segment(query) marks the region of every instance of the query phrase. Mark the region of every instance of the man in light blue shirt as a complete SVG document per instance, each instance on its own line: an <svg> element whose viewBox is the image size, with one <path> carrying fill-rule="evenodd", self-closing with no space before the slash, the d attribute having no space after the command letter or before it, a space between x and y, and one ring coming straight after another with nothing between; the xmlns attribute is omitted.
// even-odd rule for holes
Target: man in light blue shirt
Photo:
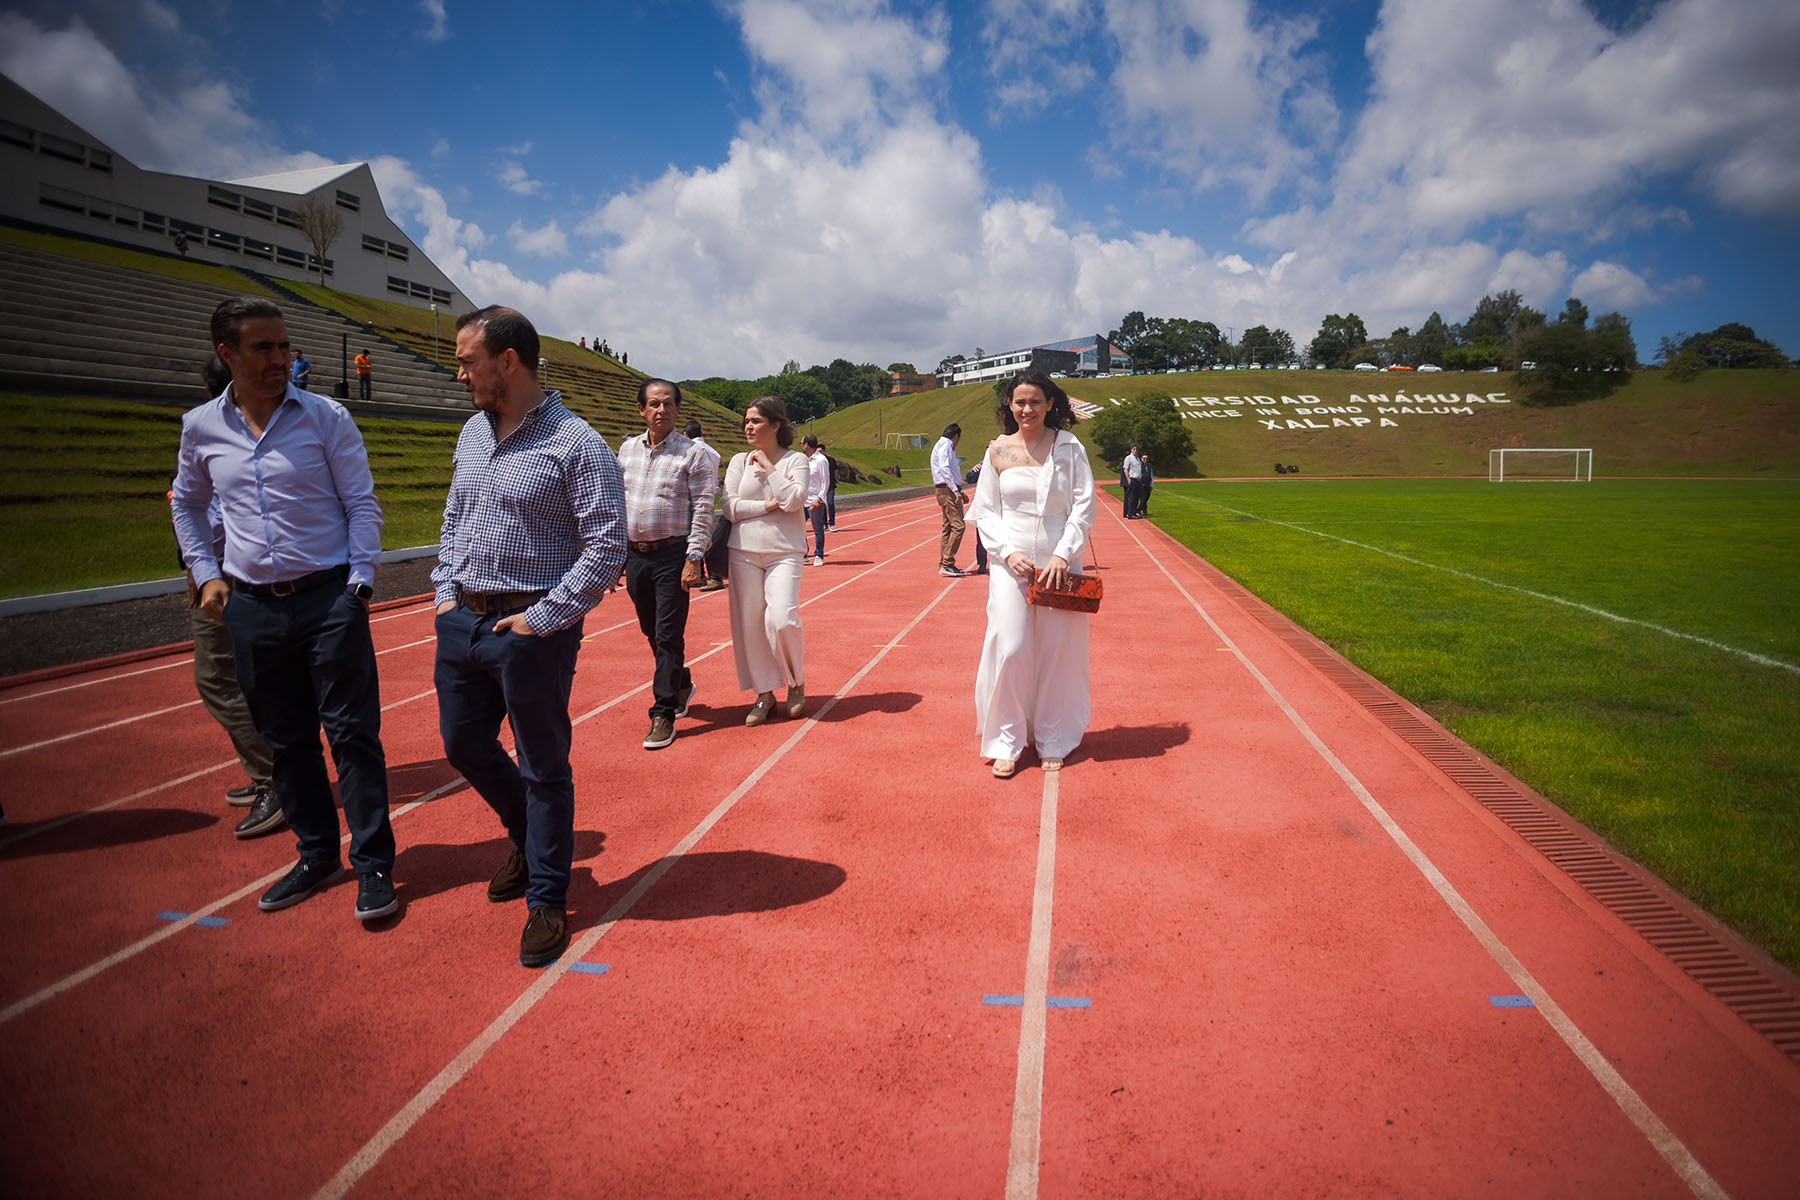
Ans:
<svg viewBox="0 0 1800 1200"><path fill-rule="evenodd" d="M223 619L231 634L238 678L258 730L272 751L275 790L298 841L299 863L261 898L258 907L270 912L300 903L340 871L337 812L318 739L321 724L332 747L359 886L354 916L368 921L398 910L391 875L394 857L377 677L368 613L383 524L360 434L343 405L294 387L290 374L290 344L281 310L268 299L237 297L222 302L212 315L212 341L232 380L223 393L185 415L171 503L177 538L206 614ZM215 552L206 510L216 495L225 530L223 562Z"/></svg>

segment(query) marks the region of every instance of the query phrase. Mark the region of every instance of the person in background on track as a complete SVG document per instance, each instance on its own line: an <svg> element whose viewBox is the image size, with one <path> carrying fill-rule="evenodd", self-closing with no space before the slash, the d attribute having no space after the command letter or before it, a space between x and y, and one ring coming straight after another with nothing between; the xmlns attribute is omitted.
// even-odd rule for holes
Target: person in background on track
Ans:
<svg viewBox="0 0 1800 1200"><path fill-rule="evenodd" d="M683 433L704 451L709 458L715 484L713 493L715 500L721 491L719 469L722 455L704 440L702 428L697 420L688 420ZM725 586L724 581L715 574L706 556L702 558L702 591L717 591ZM715 518L714 538L726 536Z"/></svg>
<svg viewBox="0 0 1800 1200"><path fill-rule="evenodd" d="M331 745L359 888L353 916L365 921L393 914L399 906L391 877L395 857L376 665L368 613L383 524L361 435L343 405L292 386L289 338L280 308L266 299L234 296L218 305L211 319L211 338L232 382L221 394L183 417L179 465L169 501L183 560L199 590L199 608L229 627L238 681L258 730L272 751L272 783L298 842L299 862L258 901L266 913L299 904L340 872L338 810L319 743L321 724ZM217 496L225 536L223 558L216 551L207 511Z"/></svg>
<svg viewBox="0 0 1800 1200"><path fill-rule="evenodd" d="M628 551L626 562L626 586L655 659L649 729L641 745L646 749L663 749L675 740L674 720L687 714L695 689L685 658L685 631L689 610L689 590L700 585L713 522L717 456L676 429L682 396L679 386L668 380L650 379L640 384L636 402L647 432L622 440L618 454L626 491Z"/></svg>
<svg viewBox="0 0 1800 1200"><path fill-rule="evenodd" d="M573 862L575 796L570 759L572 728L569 706L584 617L618 581L625 559L625 496L619 463L602 438L536 381L540 339L530 321L514 310L490 305L458 319L455 348L458 373L476 410L459 435L434 571L437 649L434 677L445 756L498 815L512 844L507 860L487 886L491 903L525 897L528 916L521 935L519 961L530 968L549 964L568 946L566 899ZM502 748L497 735L503 717L512 729L518 762Z"/></svg>
<svg viewBox="0 0 1800 1200"><path fill-rule="evenodd" d="M975 569L966 573L974 575L987 575L989 571L989 558L985 544L977 532L975 539ZM979 460L964 474L964 482L973 488L978 486L984 460Z"/></svg>
<svg viewBox="0 0 1800 1200"><path fill-rule="evenodd" d="M1123 461L1121 470L1124 482L1123 507L1124 519L1136 519L1141 495L1141 477L1142 467L1138 444L1134 443Z"/></svg>
<svg viewBox="0 0 1800 1200"><path fill-rule="evenodd" d="M372 389L372 362L369 349L365 348L354 358L354 365L358 378L360 399L365 403L371 401Z"/></svg>
<svg viewBox="0 0 1800 1200"><path fill-rule="evenodd" d="M930 472L936 498L940 506L943 521L940 543L940 575L959 578L962 573L955 565L955 558L964 536L965 522L963 511L968 502L967 494L963 490L955 451L962 433L959 424L952 423L946 427L941 438L934 446L930 456Z"/></svg>
<svg viewBox="0 0 1800 1200"><path fill-rule="evenodd" d="M724 514L732 523L729 545L729 606L734 656L740 687L758 696L744 723L749 726L763 725L776 709L775 690L785 683L789 688L785 709L790 718L802 716L805 707L803 625L799 612L799 593L806 542L804 509L809 481L809 459L792 449L795 431L782 401L772 395L751 400L744 414L744 437L750 449L734 456L726 472Z"/></svg>
<svg viewBox="0 0 1800 1200"><path fill-rule="evenodd" d="M303 391L309 391L311 364L302 351L295 347L294 354L295 356L292 369L292 380L295 386Z"/></svg>
<svg viewBox="0 0 1800 1200"><path fill-rule="evenodd" d="M1147 452L1140 455L1140 473L1137 516L1147 518L1149 503L1154 484L1154 470L1151 456Z"/></svg>
<svg viewBox="0 0 1800 1200"><path fill-rule="evenodd" d="M803 440L803 452L807 458L808 480L805 506L812 533L812 566L824 565L825 536L827 521L826 504L831 481L828 461L816 436L808 433Z"/></svg>
<svg viewBox="0 0 1800 1200"><path fill-rule="evenodd" d="M250 809L233 831L238 839L248 839L274 832L286 822L272 784L272 755L264 738L258 733L238 682L230 636L223 622L199 607L199 590L186 566L190 628L194 643L194 680L202 705L231 741L248 783L226 790L227 804ZM203 380L209 397L220 396L231 382L230 372L215 353L203 368ZM223 559L225 537L216 494L206 511L216 559Z"/></svg>
<svg viewBox="0 0 1800 1200"><path fill-rule="evenodd" d="M1043 770L1055 771L1082 740L1090 717L1088 614L1030 605L1025 597L1032 577L1055 587L1079 568L1094 516L1096 488L1085 450L1069 429L1077 420L1065 391L1043 371L1023 371L998 385L1001 403L995 412L1006 433L989 445L969 516L989 551L1005 568L990 572L986 633L976 679L975 708L982 756L993 760L992 773L1001 779L1012 775L1027 743L1036 747Z"/></svg>
<svg viewBox="0 0 1800 1200"><path fill-rule="evenodd" d="M836 506L835 497L839 474L839 465L836 459L825 452L827 448L822 442L818 448L826 460L828 485L825 498L826 525L827 531L836 532Z"/></svg>

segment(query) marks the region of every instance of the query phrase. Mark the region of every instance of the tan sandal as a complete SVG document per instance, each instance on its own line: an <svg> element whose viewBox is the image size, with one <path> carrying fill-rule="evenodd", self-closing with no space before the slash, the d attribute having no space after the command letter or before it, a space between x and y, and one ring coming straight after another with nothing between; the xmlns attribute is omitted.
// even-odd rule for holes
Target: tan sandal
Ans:
<svg viewBox="0 0 1800 1200"><path fill-rule="evenodd" d="M786 715L791 718L799 718L804 714L806 702L805 691L802 684L796 684L789 688L786 703Z"/></svg>
<svg viewBox="0 0 1800 1200"><path fill-rule="evenodd" d="M745 725L749 727L760 726L766 722L774 710L775 706L775 698L773 692L766 692L758 695L757 701L749 711L745 719Z"/></svg>
<svg viewBox="0 0 1800 1200"><path fill-rule="evenodd" d="M994 777L1003 779L1011 777L1017 768L1014 760L998 758L993 761L992 772Z"/></svg>
<svg viewBox="0 0 1800 1200"><path fill-rule="evenodd" d="M1040 764L1042 769L1046 772L1056 772L1061 770L1063 766L1063 759L1059 757L1042 758Z"/></svg>

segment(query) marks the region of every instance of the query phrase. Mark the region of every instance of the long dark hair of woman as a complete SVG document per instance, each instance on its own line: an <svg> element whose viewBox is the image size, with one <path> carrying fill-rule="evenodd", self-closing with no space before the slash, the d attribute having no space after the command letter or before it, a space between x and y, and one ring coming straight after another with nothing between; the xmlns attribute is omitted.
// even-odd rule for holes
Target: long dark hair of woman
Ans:
<svg viewBox="0 0 1800 1200"><path fill-rule="evenodd" d="M774 395L765 395L752 400L746 407L746 411L753 408L759 412L765 422L776 425L776 439L779 446L784 449L791 448L795 439L795 428L789 416L784 402Z"/></svg>
<svg viewBox="0 0 1800 1200"><path fill-rule="evenodd" d="M1019 427L1010 409L1010 401L1016 389L1024 384L1038 387L1049 402L1044 424L1055 430L1067 430L1078 421L1067 394L1048 374L1040 370L1025 370L997 383L996 392L1000 401L995 411L998 422L1006 434L1016 433Z"/></svg>
<svg viewBox="0 0 1800 1200"><path fill-rule="evenodd" d="M220 395L232 381L232 375L224 362L215 351L202 367L201 377L209 399Z"/></svg>

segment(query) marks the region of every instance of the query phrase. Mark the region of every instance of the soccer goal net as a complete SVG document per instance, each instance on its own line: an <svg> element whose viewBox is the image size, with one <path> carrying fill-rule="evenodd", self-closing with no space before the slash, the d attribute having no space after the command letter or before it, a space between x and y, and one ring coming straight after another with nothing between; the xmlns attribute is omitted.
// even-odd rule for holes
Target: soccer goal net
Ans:
<svg viewBox="0 0 1800 1200"><path fill-rule="evenodd" d="M916 449L925 447L926 435L893 433L885 435L885 448L902 449L907 448Z"/></svg>
<svg viewBox="0 0 1800 1200"><path fill-rule="evenodd" d="M1593 450L1586 448L1496 448L1489 452L1489 481L1494 482L1517 481L1591 482Z"/></svg>

